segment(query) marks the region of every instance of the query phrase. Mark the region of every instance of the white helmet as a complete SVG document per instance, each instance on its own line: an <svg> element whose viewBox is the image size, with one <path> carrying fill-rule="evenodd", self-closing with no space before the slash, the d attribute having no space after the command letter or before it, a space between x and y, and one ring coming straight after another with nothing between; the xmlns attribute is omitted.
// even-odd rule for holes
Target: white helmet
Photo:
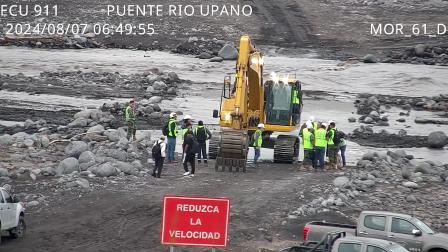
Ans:
<svg viewBox="0 0 448 252"><path fill-rule="evenodd" d="M173 112L171 113L170 114L170 118L173 118L177 116L178 115L174 112Z"/></svg>
<svg viewBox="0 0 448 252"><path fill-rule="evenodd" d="M193 118L189 115L185 115L184 118L184 120L191 119Z"/></svg>
<svg viewBox="0 0 448 252"><path fill-rule="evenodd" d="M309 120L313 122L314 120L315 122L315 117L313 116L311 116L310 115Z"/></svg>
<svg viewBox="0 0 448 252"><path fill-rule="evenodd" d="M326 123L321 123L322 126L327 127L328 127L328 124Z"/></svg>
<svg viewBox="0 0 448 252"><path fill-rule="evenodd" d="M335 121L333 120L331 120L327 123L330 124L335 123Z"/></svg>
<svg viewBox="0 0 448 252"><path fill-rule="evenodd" d="M257 127L260 128L264 128L266 126L262 123L260 123L260 125L259 123Z"/></svg>
<svg viewBox="0 0 448 252"><path fill-rule="evenodd" d="M309 119L306 123L306 127L309 128L313 128L313 125L311 121Z"/></svg>

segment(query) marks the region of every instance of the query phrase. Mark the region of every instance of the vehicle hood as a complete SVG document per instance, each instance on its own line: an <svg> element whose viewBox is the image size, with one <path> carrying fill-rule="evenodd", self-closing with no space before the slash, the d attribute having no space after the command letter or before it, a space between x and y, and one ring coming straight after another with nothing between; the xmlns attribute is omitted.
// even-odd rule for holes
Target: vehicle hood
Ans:
<svg viewBox="0 0 448 252"><path fill-rule="evenodd" d="M448 248L448 234L440 233L435 233L437 234L429 235L428 234L428 239L427 239L430 244L435 245L442 245L446 248ZM436 243L438 244L433 244Z"/></svg>

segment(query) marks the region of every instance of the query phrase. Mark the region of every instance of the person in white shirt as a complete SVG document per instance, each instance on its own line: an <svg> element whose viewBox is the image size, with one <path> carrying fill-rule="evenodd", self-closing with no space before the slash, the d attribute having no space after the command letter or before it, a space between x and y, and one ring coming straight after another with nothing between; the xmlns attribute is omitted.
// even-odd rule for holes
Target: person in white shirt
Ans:
<svg viewBox="0 0 448 252"><path fill-rule="evenodd" d="M152 155L155 163L152 174L152 176L159 178L161 177L161 174L163 167L164 160L166 156L166 149L165 136L163 136L153 144Z"/></svg>

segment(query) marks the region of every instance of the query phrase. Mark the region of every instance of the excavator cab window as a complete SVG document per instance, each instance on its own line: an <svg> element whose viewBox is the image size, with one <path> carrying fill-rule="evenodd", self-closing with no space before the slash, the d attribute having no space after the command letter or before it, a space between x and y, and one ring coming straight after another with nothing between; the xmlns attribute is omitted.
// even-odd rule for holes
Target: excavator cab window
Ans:
<svg viewBox="0 0 448 252"><path fill-rule="evenodd" d="M291 85L286 84L286 85L281 82L275 83L272 81L267 81L265 85L266 104L266 123L276 125L290 125L290 121L292 114L292 102L291 97L292 93L292 89Z"/></svg>

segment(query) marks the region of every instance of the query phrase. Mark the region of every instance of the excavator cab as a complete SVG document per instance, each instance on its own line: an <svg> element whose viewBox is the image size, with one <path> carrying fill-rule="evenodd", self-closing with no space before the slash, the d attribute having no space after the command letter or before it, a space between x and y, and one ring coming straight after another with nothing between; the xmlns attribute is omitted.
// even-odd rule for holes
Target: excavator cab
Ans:
<svg viewBox="0 0 448 252"><path fill-rule="evenodd" d="M299 81L284 83L283 81L275 82L271 80L265 82L265 102L266 124L278 125L287 126L291 126L298 125L300 122L301 107L302 107L301 85Z"/></svg>

